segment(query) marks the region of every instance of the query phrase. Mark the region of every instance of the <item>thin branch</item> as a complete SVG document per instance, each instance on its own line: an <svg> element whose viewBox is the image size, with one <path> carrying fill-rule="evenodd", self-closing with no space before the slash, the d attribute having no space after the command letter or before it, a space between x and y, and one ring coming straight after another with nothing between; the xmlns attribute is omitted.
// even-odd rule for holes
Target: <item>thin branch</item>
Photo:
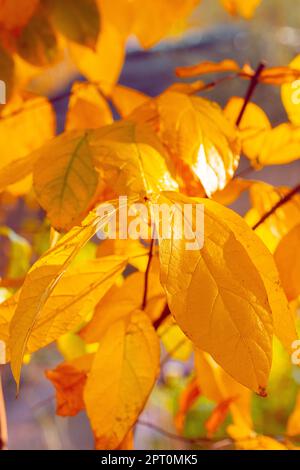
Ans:
<svg viewBox="0 0 300 470"><path fill-rule="evenodd" d="M255 72L255 73L251 79L250 83L245 96L243 105L236 121L237 128L240 124L244 114L247 106L252 97L255 90L258 84L259 80L258 80L261 73L265 67L265 65L262 61L258 66Z"/></svg>
<svg viewBox="0 0 300 470"><path fill-rule="evenodd" d="M150 422L139 420L137 424L148 428L153 430L169 438L175 440L189 444L196 444L201 445L209 443L213 442L209 438L205 437L201 438L187 438L183 436L178 435L163 429L156 425Z"/></svg>
<svg viewBox="0 0 300 470"><path fill-rule="evenodd" d="M151 240L149 250L148 261L145 273L144 290L142 305L142 310L144 310L146 306L147 302L148 287L149 279L149 275L152 257L153 257L154 237L152 237Z"/></svg>
<svg viewBox="0 0 300 470"><path fill-rule="evenodd" d="M4 397L2 388L1 365L0 368L0 450L6 450L7 448L8 433L7 432L7 426L6 411Z"/></svg>
<svg viewBox="0 0 300 470"><path fill-rule="evenodd" d="M271 215L275 213L277 209L278 209L289 201L294 196L299 192L300 192L300 183L292 189L283 197L267 212L262 216L259 220L251 229L255 230L268 219Z"/></svg>
<svg viewBox="0 0 300 470"><path fill-rule="evenodd" d="M170 311L167 303L159 318L154 321L153 323L153 327L157 330L166 318L170 315Z"/></svg>

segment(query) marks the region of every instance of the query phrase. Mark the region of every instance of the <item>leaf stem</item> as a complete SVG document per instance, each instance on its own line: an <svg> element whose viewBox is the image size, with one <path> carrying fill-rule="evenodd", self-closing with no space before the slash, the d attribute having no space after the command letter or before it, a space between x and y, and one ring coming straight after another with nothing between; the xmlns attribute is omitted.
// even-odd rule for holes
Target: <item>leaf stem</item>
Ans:
<svg viewBox="0 0 300 470"><path fill-rule="evenodd" d="M153 257L154 237L152 237L151 240L149 250L148 261L145 273L144 290L142 305L142 310L144 310L146 306L147 302L147 298L149 279L149 275L152 257Z"/></svg>
<svg viewBox="0 0 300 470"><path fill-rule="evenodd" d="M300 183L293 188L283 197L267 212L262 216L259 220L251 229L255 230L269 218L278 209L285 204L295 195L299 192L300 192Z"/></svg>
<svg viewBox="0 0 300 470"><path fill-rule="evenodd" d="M252 97L255 90L258 84L258 80L261 73L265 67L265 63L264 62L260 62L256 69L256 70L251 80L245 96L243 105L236 121L237 128L240 124L244 114L247 106Z"/></svg>

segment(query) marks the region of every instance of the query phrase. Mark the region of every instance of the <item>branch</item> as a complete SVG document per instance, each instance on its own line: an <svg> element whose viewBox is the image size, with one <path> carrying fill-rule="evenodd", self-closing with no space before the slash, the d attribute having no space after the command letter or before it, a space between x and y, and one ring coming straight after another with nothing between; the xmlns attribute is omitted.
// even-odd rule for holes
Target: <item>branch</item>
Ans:
<svg viewBox="0 0 300 470"><path fill-rule="evenodd" d="M265 67L265 65L262 61L258 66L251 80L247 91L245 96L243 105L236 121L236 126L239 127L247 106L252 97L253 94L258 84L258 80L260 75L262 71Z"/></svg>
<svg viewBox="0 0 300 470"><path fill-rule="evenodd" d="M283 197L267 212L262 216L259 220L251 229L255 230L262 224L273 214L277 211L276 210L285 204L295 195L299 192L300 192L300 183L292 189Z"/></svg>
<svg viewBox="0 0 300 470"><path fill-rule="evenodd" d="M151 261L153 256L154 238L152 237L151 239L149 251L147 267L146 266L145 276L144 291L142 305L142 310L144 310L146 306L147 302L148 285L149 281L149 276Z"/></svg>
<svg viewBox="0 0 300 470"><path fill-rule="evenodd" d="M156 319L153 323L153 327L157 330L166 318L170 315L170 311L168 305L169 304L166 304L164 309L161 314L159 318Z"/></svg>
<svg viewBox="0 0 300 470"><path fill-rule="evenodd" d="M210 443L213 441L212 440L206 437L200 438L186 438L186 437L175 434L163 429L156 425L150 422L139 420L136 425L140 425L146 427L155 431L171 439L176 440L187 443L188 444L205 444Z"/></svg>

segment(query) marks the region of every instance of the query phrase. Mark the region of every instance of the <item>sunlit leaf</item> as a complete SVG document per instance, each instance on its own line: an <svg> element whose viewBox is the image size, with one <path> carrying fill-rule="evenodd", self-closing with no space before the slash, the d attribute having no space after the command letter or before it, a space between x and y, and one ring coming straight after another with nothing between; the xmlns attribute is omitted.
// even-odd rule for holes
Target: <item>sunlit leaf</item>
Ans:
<svg viewBox="0 0 300 470"><path fill-rule="evenodd" d="M136 421L143 408L154 385L159 370L159 341L148 317L143 312L134 312L130 320L121 320L113 324L102 339L89 376L84 393L84 399L88 416L95 436L97 449L114 449L119 446Z"/></svg>
<svg viewBox="0 0 300 470"><path fill-rule="evenodd" d="M282 283L289 301L296 299L300 294L300 225L296 225L293 229L284 236L279 243L274 254L274 256L279 272Z"/></svg>

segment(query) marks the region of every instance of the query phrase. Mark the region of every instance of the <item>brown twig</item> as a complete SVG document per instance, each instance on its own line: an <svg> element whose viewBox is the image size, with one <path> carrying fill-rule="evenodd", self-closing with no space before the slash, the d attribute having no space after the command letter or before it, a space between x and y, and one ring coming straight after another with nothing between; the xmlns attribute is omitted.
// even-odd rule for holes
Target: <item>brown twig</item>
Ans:
<svg viewBox="0 0 300 470"><path fill-rule="evenodd" d="M175 440L189 444L196 444L201 445L209 443L213 442L209 438L205 437L201 438L189 438L176 434L173 433L163 429L153 423L141 420L140 419L137 423L137 424L148 428L153 430L169 438Z"/></svg>
<svg viewBox="0 0 300 470"><path fill-rule="evenodd" d="M285 204L295 195L299 192L300 192L300 184L299 184L292 189L283 197L267 212L262 216L259 220L251 229L255 230L269 218L278 209Z"/></svg>
<svg viewBox="0 0 300 470"><path fill-rule="evenodd" d="M153 255L154 239L152 236L150 244L148 257L148 261L145 273L144 289L142 305L142 310L144 310L146 306L147 302L148 285L149 281L149 274L150 270L151 262Z"/></svg>
<svg viewBox="0 0 300 470"><path fill-rule="evenodd" d="M251 80L245 96L243 105L236 121L237 128L240 124L244 114L247 106L252 97L255 90L258 84L259 80L258 80L261 73L265 67L265 65L262 61L258 66Z"/></svg>
<svg viewBox="0 0 300 470"><path fill-rule="evenodd" d="M168 305L169 304L166 304L164 309L161 314L159 318L156 319L153 323L153 327L157 330L166 318L170 315L170 311Z"/></svg>
<svg viewBox="0 0 300 470"><path fill-rule="evenodd" d="M6 411L4 397L2 387L1 367L0 369L0 450L6 450L7 448L8 433L7 432L7 426Z"/></svg>

